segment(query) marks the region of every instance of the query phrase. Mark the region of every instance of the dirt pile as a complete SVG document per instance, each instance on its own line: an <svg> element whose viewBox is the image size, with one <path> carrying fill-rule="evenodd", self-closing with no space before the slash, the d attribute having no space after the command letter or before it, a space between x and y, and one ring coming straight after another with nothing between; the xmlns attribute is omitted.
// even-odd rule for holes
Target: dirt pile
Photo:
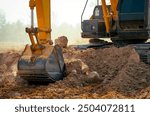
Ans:
<svg viewBox="0 0 150 116"><path fill-rule="evenodd" d="M41 86L29 85L14 74L16 70L16 64L19 57L19 53L6 53L0 54L0 76L1 74L0 81L0 98L150 98L150 66L145 64L141 62L138 55L134 49L130 47L116 48L114 47L102 49L98 49L78 50L69 46L68 48L64 49L63 50L65 60L67 69L67 77L64 78L64 80L55 83L51 83L46 86ZM5 80L10 80L8 81Z"/></svg>
<svg viewBox="0 0 150 116"><path fill-rule="evenodd" d="M11 51L11 52L4 53L0 53L0 87L2 86L6 86L10 85L15 84L15 80L17 68L17 62L19 58L20 55L17 53Z"/></svg>

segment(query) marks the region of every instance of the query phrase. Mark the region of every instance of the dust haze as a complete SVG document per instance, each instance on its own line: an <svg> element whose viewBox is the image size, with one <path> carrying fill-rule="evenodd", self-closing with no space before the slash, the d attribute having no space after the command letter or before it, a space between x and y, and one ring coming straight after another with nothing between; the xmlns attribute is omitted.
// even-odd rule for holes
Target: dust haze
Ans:
<svg viewBox="0 0 150 116"><path fill-rule="evenodd" d="M4 50L7 49L5 48L10 49L14 48L12 49L24 48L24 45L29 44L30 44L29 38L26 32L25 31L25 27L30 26L24 24L20 21L18 20L17 22L11 23L7 23L6 19L4 14L0 13L0 36L1 34L0 43L0 50ZM62 36L64 35L68 37L69 41L69 44L79 44L77 43L82 42L80 35L81 31L80 28L80 24L79 24L75 26L70 25L65 23L62 24L58 26L54 25L52 25L52 40L56 39L57 37Z"/></svg>

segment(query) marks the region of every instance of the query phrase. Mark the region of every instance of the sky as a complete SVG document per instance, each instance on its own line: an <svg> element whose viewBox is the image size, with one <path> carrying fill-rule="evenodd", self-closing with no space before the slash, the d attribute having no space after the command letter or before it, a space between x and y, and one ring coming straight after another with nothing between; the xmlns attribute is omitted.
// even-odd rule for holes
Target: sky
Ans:
<svg viewBox="0 0 150 116"><path fill-rule="evenodd" d="M83 10L86 0L51 0L52 4L52 23L56 23L54 24L59 25L63 23L67 23L73 25L80 24L81 20L81 14ZM7 21L10 22L14 22L18 20L19 20L26 24L30 24L30 10L28 6L29 0L0 0L0 12L1 10L5 13ZM89 0L88 7L86 10L85 14L85 18L89 18L90 17L97 2L97 0Z"/></svg>
<svg viewBox="0 0 150 116"><path fill-rule="evenodd" d="M10 22L16 22L17 20L21 20L23 22L27 23L30 16L29 14L28 3L27 5L28 1L26 0L0 0L0 11L1 11L5 14L6 18L7 21Z"/></svg>
<svg viewBox="0 0 150 116"><path fill-rule="evenodd" d="M57 25L59 25L63 23L67 23L73 25L79 24L81 20L81 15L84 5L86 1L87 0L51 0L52 4L52 22L56 24ZM5 14L6 18L8 22L14 22L18 20L22 21L23 23L28 24L30 23L30 10L28 6L28 4L29 0L0 0L0 10L2 10ZM92 9L95 5L94 3L90 3L92 1L89 1L89 5L91 9L92 6ZM87 9L89 10L86 13L90 16L93 10ZM96 4L96 2L98 0L94 0Z"/></svg>

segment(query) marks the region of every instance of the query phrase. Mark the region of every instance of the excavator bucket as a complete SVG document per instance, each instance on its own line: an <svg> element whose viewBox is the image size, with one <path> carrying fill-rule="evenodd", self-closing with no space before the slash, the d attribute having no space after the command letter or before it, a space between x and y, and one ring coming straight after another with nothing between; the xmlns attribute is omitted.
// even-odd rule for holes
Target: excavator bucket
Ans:
<svg viewBox="0 0 150 116"><path fill-rule="evenodd" d="M22 78L28 81L29 82L54 82L60 80L62 80L65 75L65 65L61 48L57 45L54 46L48 45L44 48L41 55L33 55L31 49L29 45L27 45L21 57L18 62L18 75Z"/></svg>

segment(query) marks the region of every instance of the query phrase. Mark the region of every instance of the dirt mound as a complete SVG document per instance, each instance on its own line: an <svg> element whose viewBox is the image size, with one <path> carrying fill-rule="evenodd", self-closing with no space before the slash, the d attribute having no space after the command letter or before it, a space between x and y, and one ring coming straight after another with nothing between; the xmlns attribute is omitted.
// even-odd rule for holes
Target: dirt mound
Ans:
<svg viewBox="0 0 150 116"><path fill-rule="evenodd" d="M119 48L114 47L102 49L77 50L71 47L67 47L69 48L63 49L64 56L67 69L67 77L64 78L64 80L55 83L51 83L47 86L41 86L29 85L18 77L13 74L12 66L15 70L17 61L19 57L19 53L6 53L0 54L0 72L2 76L0 79L1 86L0 87L0 98L150 98L150 66L145 64L141 62L138 55L135 50L131 47L127 47ZM5 81L2 79L5 78Z"/></svg>
<svg viewBox="0 0 150 116"><path fill-rule="evenodd" d="M15 82L17 67L17 62L19 58L20 55L18 53L12 52L8 52L4 53L0 53L0 87L3 86L7 86L15 84L16 80Z"/></svg>
<svg viewBox="0 0 150 116"><path fill-rule="evenodd" d="M76 60L77 58L81 59L89 68L90 66L90 71L94 71L98 72L100 79L99 78L100 85L98 86L102 87L101 95L104 96L102 95L109 97L105 94L110 94L108 93L114 91L122 95L123 96L128 97L138 98L138 96L136 96L136 93L142 89L145 88L150 85L150 66L140 62L139 56L133 48L131 47L118 48L112 47L113 48L100 49L94 50L96 49L91 49L83 51L76 51L75 56L74 54ZM86 77L88 81L88 76L86 76Z"/></svg>

